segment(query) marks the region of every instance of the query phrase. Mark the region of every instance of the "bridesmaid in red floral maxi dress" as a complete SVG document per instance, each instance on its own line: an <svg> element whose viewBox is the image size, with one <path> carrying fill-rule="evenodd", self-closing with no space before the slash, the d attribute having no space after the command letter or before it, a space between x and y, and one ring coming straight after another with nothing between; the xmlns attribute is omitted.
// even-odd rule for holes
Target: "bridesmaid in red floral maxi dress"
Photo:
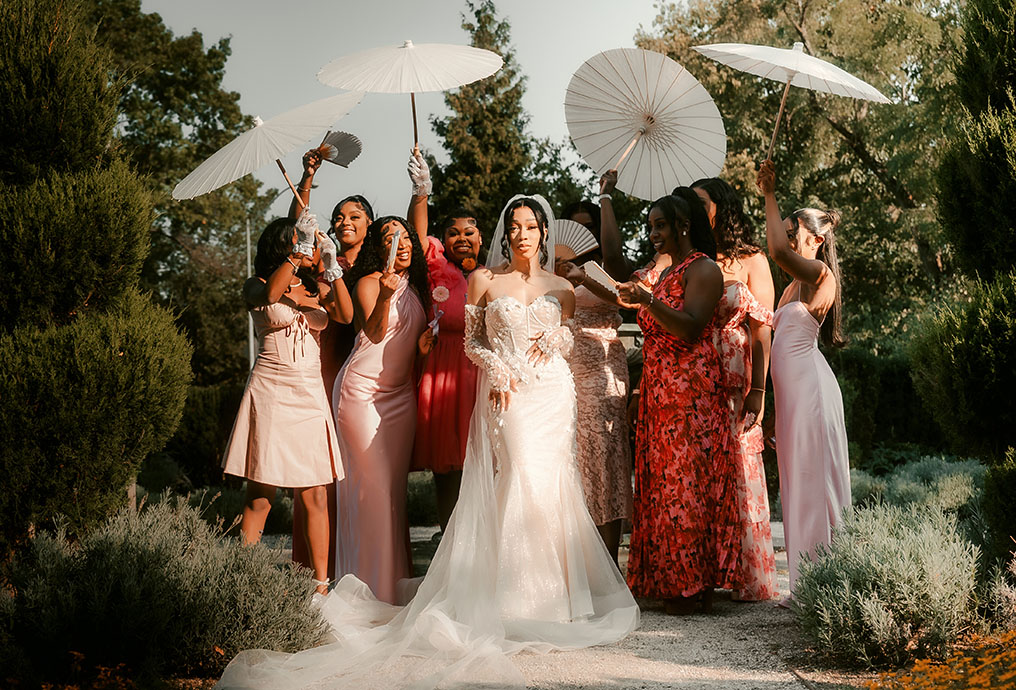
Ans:
<svg viewBox="0 0 1016 690"><path fill-rule="evenodd" d="M775 291L768 261L753 237L753 229L743 209L743 201L729 183L717 178L708 178L694 182L692 187L702 200L717 243L717 261L725 279L724 292L717 311L719 327L713 332L724 370L731 432L738 448L738 503L744 531L737 576L739 587L731 595L737 601L758 601L775 597L778 592L775 579L775 558L772 540L767 485L762 457L763 435L761 427L772 332Z"/></svg>
<svg viewBox="0 0 1016 690"><path fill-rule="evenodd" d="M632 281L618 287L623 306L639 307L638 320L644 334L644 366L639 395L628 410L637 414L635 472L635 505L627 579L634 595L665 600L668 613L691 613L700 594L703 608L710 610L712 587L731 588L741 540L740 520L737 509L733 442L729 427L720 357L712 340L716 307L724 290L721 270L706 254L715 255L715 244L702 203L691 189L679 188L676 195L656 200L648 213L650 238L657 252L670 254L673 266L662 274L651 294Z"/></svg>
<svg viewBox="0 0 1016 690"><path fill-rule="evenodd" d="M439 335L431 352L424 362L419 380L417 406L418 413L412 470L432 470L435 482L439 523L443 533L457 501L471 418L476 396L477 368L465 355L464 340L467 278L477 264L482 238L475 219L468 210L460 207L440 223L441 239L428 235L427 199L432 190L427 163L415 149L409 163L410 177L413 183L413 194L408 215L424 249L429 275L433 310L428 319L436 318L439 310L443 312L438 322Z"/></svg>

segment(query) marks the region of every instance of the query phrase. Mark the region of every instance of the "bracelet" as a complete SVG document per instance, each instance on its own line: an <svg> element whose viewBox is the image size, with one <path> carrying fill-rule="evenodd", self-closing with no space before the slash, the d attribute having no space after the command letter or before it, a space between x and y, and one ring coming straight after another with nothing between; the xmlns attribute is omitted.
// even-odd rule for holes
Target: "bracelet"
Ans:
<svg viewBox="0 0 1016 690"><path fill-rule="evenodd" d="M647 309L651 308L651 307L655 301L654 296L650 291L649 296L650 294L650 299L646 306Z"/></svg>
<svg viewBox="0 0 1016 690"><path fill-rule="evenodd" d="M750 392L753 392L755 391L762 392L764 395L766 391L765 388L753 387L751 387Z"/></svg>
<svg viewBox="0 0 1016 690"><path fill-rule="evenodd" d="M597 202L601 202L606 199L607 200L612 200L612 195L608 193L604 193L597 196Z"/></svg>
<svg viewBox="0 0 1016 690"><path fill-rule="evenodd" d="M286 261L292 266L293 272L294 273L296 273L299 267L288 257L286 257Z"/></svg>
<svg viewBox="0 0 1016 690"><path fill-rule="evenodd" d="M640 395L640 389L636 388L631 391L631 395L633 396Z"/></svg>

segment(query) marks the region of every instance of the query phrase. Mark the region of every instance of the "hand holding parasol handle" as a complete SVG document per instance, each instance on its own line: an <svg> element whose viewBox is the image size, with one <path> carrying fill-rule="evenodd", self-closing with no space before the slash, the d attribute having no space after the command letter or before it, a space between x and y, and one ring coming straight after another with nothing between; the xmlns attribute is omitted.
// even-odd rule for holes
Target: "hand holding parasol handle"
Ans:
<svg viewBox="0 0 1016 690"><path fill-rule="evenodd" d="M295 186L292 182L280 159L276 159L277 164L285 178L301 209L301 210L306 207Z"/></svg>

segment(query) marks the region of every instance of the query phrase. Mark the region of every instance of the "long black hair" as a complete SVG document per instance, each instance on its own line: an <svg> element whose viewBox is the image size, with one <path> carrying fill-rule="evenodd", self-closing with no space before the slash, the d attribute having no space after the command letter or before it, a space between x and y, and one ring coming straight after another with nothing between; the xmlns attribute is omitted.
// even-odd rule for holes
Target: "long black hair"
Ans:
<svg viewBox="0 0 1016 690"><path fill-rule="evenodd" d="M694 249L703 253L715 260L717 255L716 250L716 242L709 223L707 214L701 200L695 192L689 187L679 187L674 189L673 193L656 200L647 211L646 221L648 225L648 214L655 208L661 212L673 231L677 230L679 220L689 222L689 238Z"/></svg>
<svg viewBox="0 0 1016 690"><path fill-rule="evenodd" d="M502 219L504 231L501 238L501 254L507 261L511 261L511 253L509 236L511 223L514 211L523 207L529 208L533 212L541 232L540 236L539 253L541 266L546 266L549 259L549 252L547 244L548 236L548 219L542 205L533 198L522 197L512 202L506 207Z"/></svg>
<svg viewBox="0 0 1016 690"><path fill-rule="evenodd" d="M717 253L728 259L739 260L761 252L761 248L755 240L755 230L744 210L743 200L729 183L719 178L704 178L693 183L690 188L704 190L716 207L715 215L712 227L717 246Z"/></svg>
<svg viewBox="0 0 1016 690"><path fill-rule="evenodd" d="M424 252L417 233L412 230L407 220L399 216L390 215L377 218L369 225L356 261L348 273L348 284L353 290L357 281L366 275L376 272L384 272L386 259L383 241L384 227L394 221L402 225L412 244L411 264L408 270L409 283L416 291L422 303L426 314L430 313L430 297L429 274Z"/></svg>
<svg viewBox="0 0 1016 690"><path fill-rule="evenodd" d="M795 238L798 228L802 227L811 234L823 238L823 242L818 247L816 258L826 264L836 281L836 292L834 301L821 326L820 332L823 343L828 346L840 348L848 343L842 332L841 277L838 262L835 239L835 231L841 220L840 214L834 210L824 211L812 208L804 208L793 212L789 217Z"/></svg>
<svg viewBox="0 0 1016 690"><path fill-rule="evenodd" d="M295 229L295 223L292 219L283 217L271 221L262 232L258 240L256 254L254 261L254 274L266 281L289 257L294 247L293 237ZM319 291L318 283L312 269L301 267L296 273L309 294L316 295Z"/></svg>

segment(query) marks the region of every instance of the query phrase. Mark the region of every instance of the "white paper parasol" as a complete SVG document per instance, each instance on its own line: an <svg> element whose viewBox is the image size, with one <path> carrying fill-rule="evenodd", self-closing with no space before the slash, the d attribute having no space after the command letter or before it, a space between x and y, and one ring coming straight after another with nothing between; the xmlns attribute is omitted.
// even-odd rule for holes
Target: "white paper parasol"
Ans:
<svg viewBox="0 0 1016 690"><path fill-rule="evenodd" d="M803 44L797 41L791 49L785 49L748 44L713 44L693 47L697 52L716 61L742 71L786 84L767 157L771 158L776 136L783 113L788 92L791 85L816 91L882 103L890 103L889 99L872 86L828 62L803 52Z"/></svg>
<svg viewBox="0 0 1016 690"><path fill-rule="evenodd" d="M726 149L726 136L720 113L705 88L677 62L661 54L639 49L614 49L597 54L585 62L574 74L568 86L565 102L566 121L572 141L587 163L600 175L613 167L618 170L617 188L643 200L653 200L668 193L676 186L689 184L700 178L716 176L722 170Z"/></svg>
<svg viewBox="0 0 1016 690"><path fill-rule="evenodd" d="M415 103L415 93L447 90L477 81L493 74L503 66L503 59L494 52L469 46L445 44L416 44L408 40L400 45L374 48L338 58L324 66L316 75L322 83L338 88L376 93L409 93L411 97L415 143L419 140Z"/></svg>
<svg viewBox="0 0 1016 690"><path fill-rule="evenodd" d="M242 134L208 158L189 174L173 189L172 196L176 199L190 199L214 190L260 168L273 160L278 164L295 196L300 198L279 159L317 136L350 111L362 99L363 93L354 92L336 95L301 106L265 121L255 118L255 126Z"/></svg>

